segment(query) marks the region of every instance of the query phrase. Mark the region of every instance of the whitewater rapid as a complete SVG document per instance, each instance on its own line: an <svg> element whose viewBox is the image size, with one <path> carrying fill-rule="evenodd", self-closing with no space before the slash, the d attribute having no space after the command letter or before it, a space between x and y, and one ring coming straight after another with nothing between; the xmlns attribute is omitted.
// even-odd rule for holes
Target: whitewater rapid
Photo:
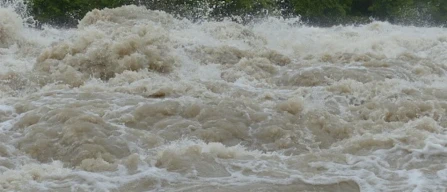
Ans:
<svg viewBox="0 0 447 192"><path fill-rule="evenodd" d="M195 23L185 19L178 19L166 13L135 6L127 6L114 9L94 10L86 15L75 29L58 29L47 25L38 30L24 25L24 19L11 8L0 8L0 191L255 191L447 191L447 29L393 25L386 22L373 22L368 25L321 28L304 25L297 19L267 18L259 22L243 25L227 20L219 22L206 21Z"/></svg>

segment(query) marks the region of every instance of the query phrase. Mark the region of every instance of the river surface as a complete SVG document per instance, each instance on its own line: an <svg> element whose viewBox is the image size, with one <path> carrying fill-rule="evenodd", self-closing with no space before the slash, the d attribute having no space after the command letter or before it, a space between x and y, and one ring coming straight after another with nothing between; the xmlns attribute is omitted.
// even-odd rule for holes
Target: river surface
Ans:
<svg viewBox="0 0 447 192"><path fill-rule="evenodd" d="M311 27L301 24L298 19L267 18L255 23L243 25L231 21L194 23L186 19L177 19L166 13L133 6L91 11L81 20L77 28L61 29L45 26L41 29L27 27L21 15L6 6L0 8L0 191L71 191L75 192L162 191L241 191L337 191L341 192L360 191L368 192L383 191L447 191L447 29L393 25L386 22L375 22L359 26Z"/></svg>

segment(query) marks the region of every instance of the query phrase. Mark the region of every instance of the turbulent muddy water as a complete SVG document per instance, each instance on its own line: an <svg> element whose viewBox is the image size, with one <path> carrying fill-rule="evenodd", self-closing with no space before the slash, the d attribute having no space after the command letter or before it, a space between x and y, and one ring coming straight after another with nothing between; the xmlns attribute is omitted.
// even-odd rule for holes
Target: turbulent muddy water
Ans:
<svg viewBox="0 0 447 192"><path fill-rule="evenodd" d="M185 19L177 19L165 13L134 6L92 11L85 16L76 29L65 30L45 27L41 30L26 27L21 16L4 6L0 12L0 191L243 191L445 191L447 187L447 29L397 26L384 22L374 22L369 25L322 28L299 25L298 20L266 19L255 24L243 25L229 21L193 23Z"/></svg>

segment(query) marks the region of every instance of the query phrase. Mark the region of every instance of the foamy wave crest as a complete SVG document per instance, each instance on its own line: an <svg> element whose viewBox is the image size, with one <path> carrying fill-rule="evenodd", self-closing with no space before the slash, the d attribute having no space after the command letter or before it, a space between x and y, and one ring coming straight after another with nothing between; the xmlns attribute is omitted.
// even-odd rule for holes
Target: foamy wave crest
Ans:
<svg viewBox="0 0 447 192"><path fill-rule="evenodd" d="M147 69L163 73L169 73L176 64L175 58L171 52L171 48L168 43L170 39L165 27L166 23L174 19L165 13L159 12L151 11L141 7L131 6L127 6L115 9L95 10L87 14L85 18L80 22L80 29L77 33L71 40L58 43L51 48L44 51L38 58L35 67L36 71L50 77L43 82L52 81L60 81L75 86L79 86L87 79L91 77L100 78L106 80L112 78L117 74L127 70L135 71L143 69Z"/></svg>

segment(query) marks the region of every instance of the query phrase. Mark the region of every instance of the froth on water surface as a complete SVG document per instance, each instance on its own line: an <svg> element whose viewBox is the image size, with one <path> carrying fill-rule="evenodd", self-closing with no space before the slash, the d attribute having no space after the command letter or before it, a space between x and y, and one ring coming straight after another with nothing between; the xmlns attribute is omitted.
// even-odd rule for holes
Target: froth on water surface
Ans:
<svg viewBox="0 0 447 192"><path fill-rule="evenodd" d="M57 29L47 26L40 30L24 27L23 19L10 8L0 8L0 96L0 191L445 191L447 187L446 71L447 31L442 28L425 28L397 26L382 21L360 26L343 26L321 28L296 25L294 21L267 17L261 22L244 25L228 21L194 23L185 19L177 19L168 14L135 6L126 6L114 9L94 10L87 14L76 29Z"/></svg>

